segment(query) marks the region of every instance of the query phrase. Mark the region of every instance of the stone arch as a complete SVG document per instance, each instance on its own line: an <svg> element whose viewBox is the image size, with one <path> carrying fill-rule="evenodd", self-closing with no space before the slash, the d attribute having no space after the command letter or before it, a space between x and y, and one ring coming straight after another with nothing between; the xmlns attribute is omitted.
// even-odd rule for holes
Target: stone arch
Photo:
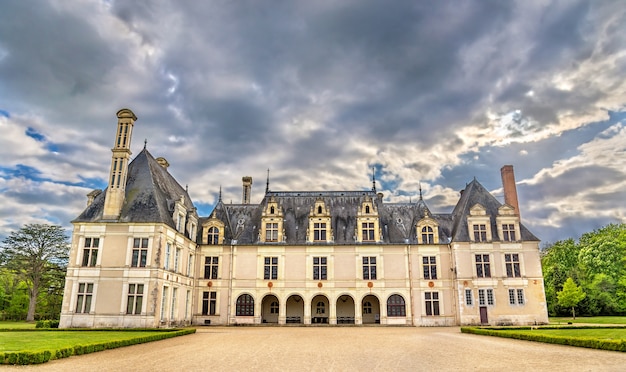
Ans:
<svg viewBox="0 0 626 372"><path fill-rule="evenodd" d="M261 323L278 323L279 315L280 302L277 296L273 294L268 294L263 297L261 305Z"/></svg>
<svg viewBox="0 0 626 372"><path fill-rule="evenodd" d="M336 304L336 314L337 324L355 324L355 303L354 299L351 295L347 294L342 294L337 297Z"/></svg>
<svg viewBox="0 0 626 372"><path fill-rule="evenodd" d="M285 304L286 308L285 316L286 316L285 322L288 324L296 323L294 324L302 324L304 320L304 299L301 295L297 294L292 294L287 297L287 300Z"/></svg>
<svg viewBox="0 0 626 372"><path fill-rule="evenodd" d="M381 311L380 306L380 300L376 295L372 294L368 294L363 297L361 301L362 317L362 324L379 324L380 322Z"/></svg>
<svg viewBox="0 0 626 372"><path fill-rule="evenodd" d="M312 297L311 304L311 323L316 324L329 324L330 308L330 304L329 300L327 296L323 294L318 294Z"/></svg>

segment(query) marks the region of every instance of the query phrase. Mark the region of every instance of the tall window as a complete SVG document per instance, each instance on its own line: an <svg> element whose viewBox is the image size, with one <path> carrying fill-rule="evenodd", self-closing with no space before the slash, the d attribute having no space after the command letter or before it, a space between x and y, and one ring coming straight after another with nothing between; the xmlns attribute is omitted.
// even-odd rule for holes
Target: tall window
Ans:
<svg viewBox="0 0 626 372"><path fill-rule="evenodd" d="M216 302L217 292L213 291L205 291L204 293L203 291L202 310L202 315L215 315L216 313Z"/></svg>
<svg viewBox="0 0 626 372"><path fill-rule="evenodd" d="M163 321L165 320L165 317L167 313L166 310L168 291L169 288L165 285L162 290L162 297L160 313L160 320Z"/></svg>
<svg viewBox="0 0 626 372"><path fill-rule="evenodd" d="M313 240L316 241L327 241L327 234L326 223L314 223L313 236Z"/></svg>
<svg viewBox="0 0 626 372"><path fill-rule="evenodd" d="M172 291L172 297L170 311L170 319L175 319L175 314L177 306L177 296L178 288L173 288Z"/></svg>
<svg viewBox="0 0 626 372"><path fill-rule="evenodd" d="M375 233L375 227L374 229L375 224L372 222L363 222L362 225L362 233L363 241L373 241L375 240L375 236L374 231Z"/></svg>
<svg viewBox="0 0 626 372"><path fill-rule="evenodd" d="M479 298L479 305L483 306L486 305L490 305L490 306L494 305L494 296L493 289L480 289L478 290Z"/></svg>
<svg viewBox="0 0 626 372"><path fill-rule="evenodd" d="M487 241L487 237L486 226L485 224L473 224L474 241L479 242L483 242Z"/></svg>
<svg viewBox="0 0 626 372"><path fill-rule="evenodd" d="M327 257L313 257L313 279L316 280L326 280L327 278Z"/></svg>
<svg viewBox="0 0 626 372"><path fill-rule="evenodd" d="M143 298L144 284L129 284L126 314L141 314Z"/></svg>
<svg viewBox="0 0 626 372"><path fill-rule="evenodd" d="M82 266L96 266L98 252L99 242L99 238L85 238L83 254Z"/></svg>
<svg viewBox="0 0 626 372"><path fill-rule="evenodd" d="M277 242L278 240L278 223L266 223L266 237L265 241L268 242Z"/></svg>
<svg viewBox="0 0 626 372"><path fill-rule="evenodd" d="M174 265L174 271L176 272L180 272L179 268L180 260L181 249L180 248L176 248L175 252Z"/></svg>
<svg viewBox="0 0 626 372"><path fill-rule="evenodd" d="M219 243L219 229L216 227L210 227L208 231L208 244L211 245L218 245Z"/></svg>
<svg viewBox="0 0 626 372"><path fill-rule="evenodd" d="M77 297L76 309L75 313L89 313L91 309L92 296L93 292L93 283L79 283Z"/></svg>
<svg viewBox="0 0 626 372"><path fill-rule="evenodd" d="M424 256L423 259L423 267L424 279L437 279L437 274L436 257L434 256Z"/></svg>
<svg viewBox="0 0 626 372"><path fill-rule="evenodd" d="M387 314L391 317L395 317L406 316L405 302L403 297L399 295L395 294L390 296L387 301Z"/></svg>
<svg viewBox="0 0 626 372"><path fill-rule="evenodd" d="M434 233L433 228L429 226L426 226L422 228L422 243L425 244L434 244Z"/></svg>
<svg viewBox="0 0 626 372"><path fill-rule="evenodd" d="M247 294L243 294L238 297L236 303L236 316L254 316L254 300L251 295Z"/></svg>
<svg viewBox="0 0 626 372"><path fill-rule="evenodd" d="M278 257L265 257L264 260L264 279L269 280L276 280L277 278L278 266Z"/></svg>
<svg viewBox="0 0 626 372"><path fill-rule="evenodd" d="M523 305L525 302L523 289L510 289L508 290L509 294L509 301L511 305Z"/></svg>
<svg viewBox="0 0 626 372"><path fill-rule="evenodd" d="M362 258L363 262L363 279L366 280L374 280L377 278L376 271L376 257L364 257Z"/></svg>
<svg viewBox="0 0 626 372"><path fill-rule="evenodd" d="M506 241L514 241L516 240L515 231L515 225L513 224L502 224L503 240Z"/></svg>
<svg viewBox="0 0 626 372"><path fill-rule="evenodd" d="M372 312L372 306L371 302L367 301L366 300L363 304L363 314L371 314Z"/></svg>
<svg viewBox="0 0 626 372"><path fill-rule="evenodd" d="M278 314L279 312L279 303L276 301L272 301L270 305L270 313L273 314Z"/></svg>
<svg viewBox="0 0 626 372"><path fill-rule="evenodd" d="M487 278L491 277L490 265L489 256L488 254L477 254L475 255L476 265L476 273L477 277L482 278Z"/></svg>
<svg viewBox="0 0 626 372"><path fill-rule="evenodd" d="M425 292L425 301L426 315L431 316L435 316L440 315L439 300L439 296L438 292Z"/></svg>
<svg viewBox="0 0 626 372"><path fill-rule="evenodd" d="M204 278L205 279L218 279L218 269L219 257L215 256L211 257L205 257Z"/></svg>
<svg viewBox="0 0 626 372"><path fill-rule="evenodd" d="M505 254L505 262L507 277L521 277L519 254Z"/></svg>
<svg viewBox="0 0 626 372"><path fill-rule="evenodd" d="M164 269L169 270L170 266L171 254L171 244L169 243L166 244L166 249L164 263Z"/></svg>
<svg viewBox="0 0 626 372"><path fill-rule="evenodd" d="M472 290L470 289L465 289L465 299L466 305L470 306L473 305L473 301Z"/></svg>
<svg viewBox="0 0 626 372"><path fill-rule="evenodd" d="M193 264L193 256L191 253L188 258L187 272L187 276L192 276Z"/></svg>
<svg viewBox="0 0 626 372"><path fill-rule="evenodd" d="M184 221L184 217L182 214L178 214L177 219L177 230L180 232L184 232L184 228L183 225Z"/></svg>
<svg viewBox="0 0 626 372"><path fill-rule="evenodd" d="M147 258L148 238L133 238L133 245L132 258L131 267L146 267Z"/></svg>

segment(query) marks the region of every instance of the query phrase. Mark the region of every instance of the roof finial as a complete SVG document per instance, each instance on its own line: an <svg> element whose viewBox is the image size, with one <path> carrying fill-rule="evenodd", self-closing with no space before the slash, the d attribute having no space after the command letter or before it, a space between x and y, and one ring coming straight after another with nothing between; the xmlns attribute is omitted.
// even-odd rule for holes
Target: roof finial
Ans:
<svg viewBox="0 0 626 372"><path fill-rule="evenodd" d="M376 192L376 188L375 171L375 167L372 167L372 185L373 183L372 190L374 192Z"/></svg>
<svg viewBox="0 0 626 372"><path fill-rule="evenodd" d="M266 188L265 193L267 194L269 191L269 178L270 170L268 167L267 171L267 175Z"/></svg>
<svg viewBox="0 0 626 372"><path fill-rule="evenodd" d="M188 194L188 188L189 190L188 185L187 183L185 189Z"/></svg>
<svg viewBox="0 0 626 372"><path fill-rule="evenodd" d="M422 191L421 182L419 182L419 200L423 200L423 198Z"/></svg>
<svg viewBox="0 0 626 372"><path fill-rule="evenodd" d="M144 139L144 150L146 150L147 144L147 139Z"/></svg>
<svg viewBox="0 0 626 372"><path fill-rule="evenodd" d="M219 193L218 202L221 202L222 200L222 189L221 184L219 188Z"/></svg>

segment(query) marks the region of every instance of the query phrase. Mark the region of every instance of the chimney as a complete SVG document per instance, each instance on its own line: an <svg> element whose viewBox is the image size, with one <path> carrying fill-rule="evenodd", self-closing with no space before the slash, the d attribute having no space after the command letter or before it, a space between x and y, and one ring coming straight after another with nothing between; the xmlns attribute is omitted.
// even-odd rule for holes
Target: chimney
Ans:
<svg viewBox="0 0 626 372"><path fill-rule="evenodd" d="M514 173L513 166L511 165L504 165L501 169L501 174L504 193L504 199L505 203L514 208L514 212L516 216L520 216L519 206Z"/></svg>
<svg viewBox="0 0 626 372"><path fill-rule="evenodd" d="M242 203L245 204L250 204L250 198L252 181L252 177L247 176L243 176L245 177L242 177L243 187L243 199Z"/></svg>

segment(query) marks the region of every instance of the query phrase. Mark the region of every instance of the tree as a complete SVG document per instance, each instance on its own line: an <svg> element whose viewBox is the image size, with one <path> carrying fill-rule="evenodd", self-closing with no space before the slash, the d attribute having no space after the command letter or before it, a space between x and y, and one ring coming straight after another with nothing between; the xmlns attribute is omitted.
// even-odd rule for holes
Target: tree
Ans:
<svg viewBox="0 0 626 372"><path fill-rule="evenodd" d="M60 226L43 224L27 224L17 231L13 231L3 242L0 253L0 263L15 273L25 282L28 289L29 303L26 321L34 321L38 297L40 290L46 283L46 279L54 267L65 266L69 257L69 240Z"/></svg>
<svg viewBox="0 0 626 372"><path fill-rule="evenodd" d="M577 286L572 277L568 278L563 286L563 289L557 293L558 302L560 306L566 307L572 309L572 315L575 320L575 307L580 301L584 299L586 295L581 287Z"/></svg>

